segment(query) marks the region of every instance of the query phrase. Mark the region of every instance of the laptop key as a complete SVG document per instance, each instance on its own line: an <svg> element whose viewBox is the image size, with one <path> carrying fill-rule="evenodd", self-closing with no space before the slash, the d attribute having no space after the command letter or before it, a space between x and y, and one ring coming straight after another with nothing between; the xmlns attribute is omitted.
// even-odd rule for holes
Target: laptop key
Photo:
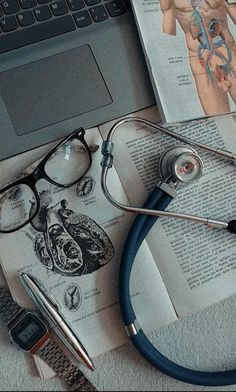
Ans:
<svg viewBox="0 0 236 392"><path fill-rule="evenodd" d="M37 6L37 1L35 0L19 0L20 5L22 9L25 9L32 8L36 6Z"/></svg>
<svg viewBox="0 0 236 392"><path fill-rule="evenodd" d="M64 0L61 0L57 1L51 4L51 9L54 15L56 16L60 16L65 14L68 12L68 8L67 5Z"/></svg>
<svg viewBox="0 0 236 392"><path fill-rule="evenodd" d="M35 19L33 13L30 11L25 11L17 15L17 18L20 26L23 27L25 27L31 25L35 23Z"/></svg>
<svg viewBox="0 0 236 392"><path fill-rule="evenodd" d="M74 11L79 10L85 7L85 4L83 0L67 0L68 5L71 11Z"/></svg>
<svg viewBox="0 0 236 392"><path fill-rule="evenodd" d="M85 0L86 4L89 6L91 6L101 3L101 0Z"/></svg>
<svg viewBox="0 0 236 392"><path fill-rule="evenodd" d="M42 6L35 9L34 8L34 13L36 18L38 21L42 21L50 19L52 16L52 14L49 7L46 5L47 6Z"/></svg>
<svg viewBox="0 0 236 392"><path fill-rule="evenodd" d="M17 29L18 28L18 24L16 18L13 16L10 16L0 19L0 25L2 29L3 32L10 32Z"/></svg>
<svg viewBox="0 0 236 392"><path fill-rule="evenodd" d="M113 0L115 1L111 1L107 3L106 2L106 7L110 16L113 17L121 15L125 13L126 11L124 6L121 0Z"/></svg>
<svg viewBox="0 0 236 392"><path fill-rule="evenodd" d="M19 5L17 1L18 0L9 0L5 1L1 3L4 13L8 15L9 14L15 13L19 11L20 9Z"/></svg>
<svg viewBox="0 0 236 392"><path fill-rule="evenodd" d="M83 10L73 14L73 16L78 27L80 28L85 27L91 24L92 22L92 20L90 16L88 11L87 10Z"/></svg>
<svg viewBox="0 0 236 392"><path fill-rule="evenodd" d="M103 5L100 5L89 9L92 17L95 23L96 22L100 22L106 20L108 17L107 11Z"/></svg>
<svg viewBox="0 0 236 392"><path fill-rule="evenodd" d="M72 17L69 15L68 15L53 19L44 23L37 24L27 28L18 30L15 32L0 36L0 54L12 50L31 44L45 40L65 33L70 32L76 29L76 27ZM2 18L0 21L2 22Z"/></svg>

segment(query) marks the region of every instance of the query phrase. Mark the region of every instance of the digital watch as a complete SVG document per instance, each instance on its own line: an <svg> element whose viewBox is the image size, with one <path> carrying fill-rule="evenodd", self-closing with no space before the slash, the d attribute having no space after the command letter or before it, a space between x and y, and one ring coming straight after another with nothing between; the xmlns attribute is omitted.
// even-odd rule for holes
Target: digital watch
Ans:
<svg viewBox="0 0 236 392"><path fill-rule="evenodd" d="M18 305L13 299L9 291L8 291L0 287L0 317L7 325L9 329L9 333L12 341L23 351L35 354L45 361L66 384L74 391L95 391L96 389L82 373L78 367L72 363L65 353L61 349L51 335L46 324L38 313L26 310Z"/></svg>

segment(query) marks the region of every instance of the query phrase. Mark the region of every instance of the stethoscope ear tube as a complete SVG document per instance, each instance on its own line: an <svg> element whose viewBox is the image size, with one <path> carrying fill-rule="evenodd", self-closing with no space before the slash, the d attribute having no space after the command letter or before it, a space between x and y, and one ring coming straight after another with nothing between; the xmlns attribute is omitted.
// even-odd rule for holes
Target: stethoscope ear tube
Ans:
<svg viewBox="0 0 236 392"><path fill-rule="evenodd" d="M137 253L144 239L158 218L153 216L138 215L135 220L130 230L126 241L124 247L121 260L119 279L119 294L121 311L124 323L134 345L143 356L147 360L155 367L169 376L184 382L196 385L215 386L219 386L236 384L236 370L216 372L205 372L193 370L187 368L179 365L170 360L158 351L151 343L141 328L136 327L137 322L135 313L132 304L130 294L130 279L132 267ZM147 200L143 207L149 209L154 209L163 210L168 206L172 199L169 195L159 188L155 188ZM232 229L236 231L236 220L231 223Z"/></svg>

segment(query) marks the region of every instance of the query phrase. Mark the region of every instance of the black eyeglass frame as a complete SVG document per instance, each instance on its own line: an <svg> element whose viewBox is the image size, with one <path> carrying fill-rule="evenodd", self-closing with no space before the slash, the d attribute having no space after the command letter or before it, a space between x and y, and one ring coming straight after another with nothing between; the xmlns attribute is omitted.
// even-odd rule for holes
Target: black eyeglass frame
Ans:
<svg viewBox="0 0 236 392"><path fill-rule="evenodd" d="M33 171L33 172L26 176L16 181L11 183L0 190L0 195L5 192L18 185L27 185L32 191L35 197L36 201L36 210L28 220L19 226L15 229L3 230L0 227L0 233L11 233L16 231L26 226L29 222L33 220L38 213L40 208L40 200L38 192L36 186L35 186L38 181L42 179L45 179L52 184L65 189L70 187L74 185L82 179L86 175L90 168L92 163L92 156L89 148L84 138L85 130L81 127L72 132L70 135L65 138L57 145L47 154ZM82 144L85 148L88 154L89 160L88 166L84 173L75 181L67 185L63 185L58 183L50 178L45 171L45 166L47 162L54 153L62 146L76 137Z"/></svg>

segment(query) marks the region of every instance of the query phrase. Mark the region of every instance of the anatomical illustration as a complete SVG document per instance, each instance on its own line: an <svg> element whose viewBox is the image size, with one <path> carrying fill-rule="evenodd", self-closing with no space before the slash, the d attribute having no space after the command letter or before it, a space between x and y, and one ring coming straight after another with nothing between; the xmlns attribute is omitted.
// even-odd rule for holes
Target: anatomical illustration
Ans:
<svg viewBox="0 0 236 392"><path fill-rule="evenodd" d="M188 53L189 62L195 81L197 92L203 109L206 115L211 115L225 113L230 111L229 95L236 104L236 48L235 39L229 27L229 17L236 25L236 4L230 3L226 0L160 0L161 9L163 14L162 25L163 34L177 35L176 22L178 22L184 32Z"/></svg>
<svg viewBox="0 0 236 392"><path fill-rule="evenodd" d="M40 211L31 223L32 227L39 232L34 239L34 250L38 259L46 268L65 276L79 276L92 273L105 265L114 257L115 251L111 242L104 230L91 218L79 212L76 213L72 210L68 208L68 202L64 199L55 206L51 206L53 200L51 192L47 190L40 193Z"/></svg>
<svg viewBox="0 0 236 392"><path fill-rule="evenodd" d="M65 308L70 311L77 311L80 306L82 301L80 288L79 287L77 284L71 283L73 284L68 285L65 290L63 300Z"/></svg>
<svg viewBox="0 0 236 392"><path fill-rule="evenodd" d="M83 198L88 196L91 195L95 185L95 181L93 177L90 175L86 175L88 176L84 176L75 186L75 193L79 198Z"/></svg>

